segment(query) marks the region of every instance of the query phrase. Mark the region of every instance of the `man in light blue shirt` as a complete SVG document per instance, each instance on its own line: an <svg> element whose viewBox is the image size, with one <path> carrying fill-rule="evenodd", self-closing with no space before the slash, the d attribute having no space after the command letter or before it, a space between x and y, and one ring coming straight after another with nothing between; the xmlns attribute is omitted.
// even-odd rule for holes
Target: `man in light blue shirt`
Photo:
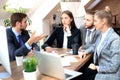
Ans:
<svg viewBox="0 0 120 80"><path fill-rule="evenodd" d="M45 35L43 34L37 36L34 31L31 36L31 38L29 35L27 30L25 30L27 26L27 15L23 13L13 13L11 16L11 23L12 27L11 28L7 28L6 33L7 31L7 37L8 45L10 60L11 61L15 60L15 56L25 56L33 49L40 50L36 43L38 41L42 39ZM22 45L18 44L20 43L18 37L20 34L21 36Z"/></svg>

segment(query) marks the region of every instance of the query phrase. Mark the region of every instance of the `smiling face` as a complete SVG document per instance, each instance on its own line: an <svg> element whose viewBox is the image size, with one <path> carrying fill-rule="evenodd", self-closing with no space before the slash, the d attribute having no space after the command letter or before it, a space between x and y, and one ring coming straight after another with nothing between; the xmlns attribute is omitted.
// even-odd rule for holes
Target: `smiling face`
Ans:
<svg viewBox="0 0 120 80"><path fill-rule="evenodd" d="M69 16L70 15L68 15L64 13L63 13L61 17L61 22L62 20L63 27L65 27L69 26L70 28L72 20Z"/></svg>
<svg viewBox="0 0 120 80"><path fill-rule="evenodd" d="M94 18L93 20L93 15L89 14L86 14L84 18L84 27L87 28L92 28L93 26Z"/></svg>

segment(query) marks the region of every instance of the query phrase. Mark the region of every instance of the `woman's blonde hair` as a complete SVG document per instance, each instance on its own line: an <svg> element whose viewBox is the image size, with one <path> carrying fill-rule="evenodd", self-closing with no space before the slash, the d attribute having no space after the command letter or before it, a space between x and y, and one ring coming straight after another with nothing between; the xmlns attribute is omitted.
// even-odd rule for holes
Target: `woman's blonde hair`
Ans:
<svg viewBox="0 0 120 80"><path fill-rule="evenodd" d="M95 15L96 15L101 19L105 18L107 20L107 24L111 25L112 21L112 16L111 11L109 6L106 6L104 10L100 10L95 13Z"/></svg>

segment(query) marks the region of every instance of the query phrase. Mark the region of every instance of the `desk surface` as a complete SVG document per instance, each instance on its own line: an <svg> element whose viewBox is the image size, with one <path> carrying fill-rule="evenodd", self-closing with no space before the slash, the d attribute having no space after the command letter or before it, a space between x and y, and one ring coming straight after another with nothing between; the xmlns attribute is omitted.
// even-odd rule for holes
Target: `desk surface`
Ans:
<svg viewBox="0 0 120 80"><path fill-rule="evenodd" d="M12 62L11 63L12 74L11 78L3 79L4 80L24 80L22 70L23 72L23 67L21 66L17 66L15 61L14 61ZM74 62L70 64L72 65L68 67L64 67L71 70L77 70L81 68L89 59L91 56L92 55L86 55L88 56L84 59L77 58L78 60L78 62ZM40 74L40 72L38 72L38 80L57 80L59 79L55 79L55 78ZM59 48L61 49L54 49L58 52L56 53L63 54L61 53L66 53L67 49L63 49ZM1 65L0 67L0 72L3 71L5 71L3 67Z"/></svg>

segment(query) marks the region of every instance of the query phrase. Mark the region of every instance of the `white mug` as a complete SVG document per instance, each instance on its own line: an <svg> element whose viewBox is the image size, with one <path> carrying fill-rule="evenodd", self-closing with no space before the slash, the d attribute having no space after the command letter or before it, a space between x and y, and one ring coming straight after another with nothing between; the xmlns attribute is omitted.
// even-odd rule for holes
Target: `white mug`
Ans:
<svg viewBox="0 0 120 80"><path fill-rule="evenodd" d="M19 66L23 65L23 56L16 56L15 59L16 57L16 62L17 66Z"/></svg>

